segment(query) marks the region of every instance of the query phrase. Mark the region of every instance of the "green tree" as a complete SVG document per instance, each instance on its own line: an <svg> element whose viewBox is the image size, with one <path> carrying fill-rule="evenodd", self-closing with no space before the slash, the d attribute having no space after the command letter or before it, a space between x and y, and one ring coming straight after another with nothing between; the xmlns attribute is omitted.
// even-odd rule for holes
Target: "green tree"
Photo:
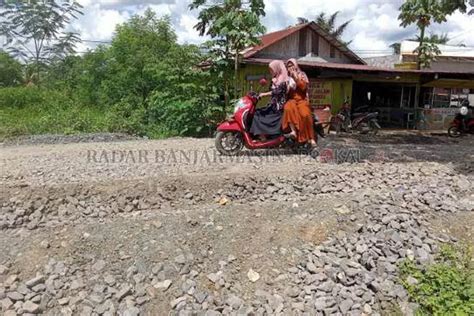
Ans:
<svg viewBox="0 0 474 316"><path fill-rule="evenodd" d="M447 33L439 34L441 35L437 34L430 33L430 35L425 37L424 41L423 42L435 44L440 44L445 45L451 40L448 35ZM397 42L392 44L388 46L394 50L394 54L400 54L401 52L401 42ZM420 38L419 35L418 35L413 38L409 39L411 41L415 41L420 42ZM459 46L463 46L461 43L460 45L456 45Z"/></svg>
<svg viewBox="0 0 474 316"><path fill-rule="evenodd" d="M439 23L446 22L448 16L458 9L465 12L466 8L466 4L464 1L430 0L406 0L400 8L400 13L398 18L401 22L401 26L406 27L413 24L416 24L420 32L419 36L420 42L419 47L414 51L418 54L417 63L417 68L420 69L423 67L429 67L431 63L439 52L436 44L427 42L425 40L425 34L426 30L432 22Z"/></svg>
<svg viewBox="0 0 474 316"><path fill-rule="evenodd" d="M470 5L474 7L474 1L472 0L440 0L441 4L444 11L449 15L458 10L464 13L466 12L467 8L467 4L469 1ZM469 13L469 15L473 13L472 9Z"/></svg>
<svg viewBox="0 0 474 316"><path fill-rule="evenodd" d="M314 22L323 29L331 35L339 39L340 39L347 28L352 21L352 20L345 21L345 22L337 26L336 27L336 22L337 18L341 11L337 11L332 14L328 15L324 12L319 13L315 18ZM311 22L309 19L302 17L297 17L298 24L303 24ZM346 45L350 45L350 42L347 42Z"/></svg>
<svg viewBox="0 0 474 316"><path fill-rule="evenodd" d="M164 81L169 74L164 73L156 74L159 69L157 65L163 64L170 49L177 45L176 43L177 37L172 28L169 16L158 18L153 10L147 9L143 16L135 15L130 20L116 28L116 34L112 41L109 52L109 77L104 84L105 91L110 103L116 102L125 97L133 97L139 102L146 105L146 101L151 92L157 87L162 86Z"/></svg>
<svg viewBox="0 0 474 316"><path fill-rule="evenodd" d="M49 65L45 83L48 88L61 91L81 104L105 107L108 103L100 101L108 101L102 98L102 83L109 78L109 67L111 60L108 47L98 46L95 50L86 52L82 56L72 55L60 60L55 61Z"/></svg>
<svg viewBox="0 0 474 316"><path fill-rule="evenodd" d="M450 41L450 39L447 33L441 34L440 35L431 33L429 36L425 36L425 38L423 41L428 43L439 44L445 45L446 44ZM415 41L420 42L421 40L422 39L418 35L411 39L408 39L411 41Z"/></svg>
<svg viewBox="0 0 474 316"><path fill-rule="evenodd" d="M266 31L259 18L265 15L264 6L264 0L220 0L216 1L200 0L193 0L189 7L192 10L196 10L201 9L198 17L199 21L195 27L199 32L201 36L206 35L210 36L211 40L207 44L215 60L219 61L221 69L225 69L227 64L233 61L234 65L234 93L238 94L238 75L241 52L247 47L255 45L259 43L259 36ZM224 85L226 105L229 103L229 87L226 75L222 75L225 79Z"/></svg>
<svg viewBox="0 0 474 316"><path fill-rule="evenodd" d="M191 45L179 45L169 17L158 18L152 10L147 10L142 16L136 15L124 24L118 26L110 47L102 52L103 56L87 54L83 57L83 68L87 70L85 77L79 76L79 86L91 87L96 84L101 91L99 100L110 106L112 125L110 129L137 134L144 134L154 137L174 135L201 135L214 122L213 117L215 113L213 104L217 104L216 88L209 73L201 70L198 66L204 58L198 47Z"/></svg>
<svg viewBox="0 0 474 316"><path fill-rule="evenodd" d="M337 11L332 14L328 16L323 12L318 15L315 20L317 24L333 36L337 38L340 38L351 22L353 20L350 20L346 21L338 26L336 26L336 21L338 14L339 16L340 11Z"/></svg>
<svg viewBox="0 0 474 316"><path fill-rule="evenodd" d="M400 42L396 42L396 43L391 44L389 47L393 49L394 53L394 54L399 55L401 52L401 44Z"/></svg>
<svg viewBox="0 0 474 316"><path fill-rule="evenodd" d="M0 50L0 87L4 87L15 86L19 85L22 81L22 65L10 55L6 52Z"/></svg>
<svg viewBox="0 0 474 316"><path fill-rule="evenodd" d="M37 81L39 81L41 67L46 64L57 58L62 58L66 55L74 52L75 45L80 41L78 34L73 32L67 32L66 29L70 22L80 14L82 6L75 1L51 0L31 0L29 1L7 0L4 9L0 14L0 35L6 36L7 42L7 50L14 55L22 59L28 63L33 63Z"/></svg>

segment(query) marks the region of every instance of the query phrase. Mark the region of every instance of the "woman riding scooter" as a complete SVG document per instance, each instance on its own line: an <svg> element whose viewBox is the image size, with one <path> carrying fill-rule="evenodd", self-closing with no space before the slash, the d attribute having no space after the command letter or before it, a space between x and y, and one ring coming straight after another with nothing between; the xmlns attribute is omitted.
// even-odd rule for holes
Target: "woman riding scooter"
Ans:
<svg viewBox="0 0 474 316"><path fill-rule="evenodd" d="M260 141L266 141L267 136L281 135L281 121L283 112L283 108L287 98L289 79L287 69L282 61L274 60L269 65L269 69L272 76L271 92L261 93L260 97L272 96L270 102L267 107L257 110L254 116L250 129L250 133L256 136L259 136Z"/></svg>

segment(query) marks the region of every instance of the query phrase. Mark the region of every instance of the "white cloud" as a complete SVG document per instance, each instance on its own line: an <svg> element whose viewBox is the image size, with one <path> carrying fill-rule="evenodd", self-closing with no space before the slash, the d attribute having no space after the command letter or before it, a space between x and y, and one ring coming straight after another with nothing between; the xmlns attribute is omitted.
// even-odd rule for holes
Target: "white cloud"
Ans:
<svg viewBox="0 0 474 316"><path fill-rule="evenodd" d="M320 12L332 13L336 11L340 11L337 23L341 23L347 20L352 20L343 37L344 41L353 41L350 47L357 52L372 50L382 51L386 54L390 53L389 45L397 41L415 36L417 32L416 27L412 26L405 29L399 26L398 15L398 9L404 0L351 0L265 0L267 15L262 19L268 31L274 31L295 24L297 17L313 18ZM169 15L174 26L180 42L197 43L203 42L206 38L201 37L193 28L197 21L198 11L188 11L189 0L78 0L84 7L84 15L72 26L81 33L82 38L96 40L111 40L117 24L125 22L134 14L141 14L148 7L155 11L159 16ZM463 43L469 46L474 46L474 18L465 14L457 13L447 18L448 22L441 25L432 25L429 30L438 33L448 33L449 37L454 39L449 43ZM89 43L84 43L90 47L96 46Z"/></svg>
<svg viewBox="0 0 474 316"><path fill-rule="evenodd" d="M113 34L117 25L126 21L130 18L130 14L128 12L115 10L103 9L98 5L93 5L91 6L85 7L84 14L79 20L73 23L72 27L82 35L80 36L84 39L101 41L102 40L109 40Z"/></svg>
<svg viewBox="0 0 474 316"><path fill-rule="evenodd" d="M180 42L182 43L197 44L201 42L208 37L204 38L198 35L200 34L193 27L198 23L198 19L194 16L189 14L183 14L180 19L179 25L179 29L177 32L178 37Z"/></svg>

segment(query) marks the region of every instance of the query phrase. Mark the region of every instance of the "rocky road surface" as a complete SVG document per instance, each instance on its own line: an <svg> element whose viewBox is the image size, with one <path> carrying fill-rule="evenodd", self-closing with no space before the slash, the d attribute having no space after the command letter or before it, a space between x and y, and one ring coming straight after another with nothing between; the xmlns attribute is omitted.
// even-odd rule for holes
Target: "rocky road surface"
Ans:
<svg viewBox="0 0 474 316"><path fill-rule="evenodd" d="M0 149L0 310L2 315L367 315L412 314L416 308L398 282L397 265L408 257L420 264L429 264L443 243L474 243L474 142L471 137L453 141L444 136L425 136L413 134L387 134L371 139L353 137L324 139L320 144L320 158L280 151L255 152L235 157L222 157L216 153L211 139L125 140L111 136L85 137L87 143L73 143L59 136L38 138L4 144Z"/></svg>

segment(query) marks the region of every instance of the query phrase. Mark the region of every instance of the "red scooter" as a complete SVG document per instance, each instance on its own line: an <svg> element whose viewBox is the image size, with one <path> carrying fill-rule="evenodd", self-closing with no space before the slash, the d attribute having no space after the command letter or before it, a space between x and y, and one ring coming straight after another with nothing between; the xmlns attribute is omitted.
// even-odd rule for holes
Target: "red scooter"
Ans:
<svg viewBox="0 0 474 316"><path fill-rule="evenodd" d="M448 130L448 136L455 138L462 136L464 134L474 134L474 118L469 115L469 102L464 102L459 112L455 117L450 126Z"/></svg>
<svg viewBox="0 0 474 316"><path fill-rule="evenodd" d="M238 101L235 106L234 113L230 118L220 124L217 128L217 132L215 140L215 145L218 151L223 155L237 155L243 150L244 146L248 149L253 150L286 147L286 148L299 149L305 148L306 144L299 144L292 140L285 137L283 133L265 141L260 141L250 134L250 129L256 109L256 106L260 98L258 93L254 92L250 92ZM266 85L266 80L261 80L260 83L262 86ZM314 125L316 136L316 125Z"/></svg>

